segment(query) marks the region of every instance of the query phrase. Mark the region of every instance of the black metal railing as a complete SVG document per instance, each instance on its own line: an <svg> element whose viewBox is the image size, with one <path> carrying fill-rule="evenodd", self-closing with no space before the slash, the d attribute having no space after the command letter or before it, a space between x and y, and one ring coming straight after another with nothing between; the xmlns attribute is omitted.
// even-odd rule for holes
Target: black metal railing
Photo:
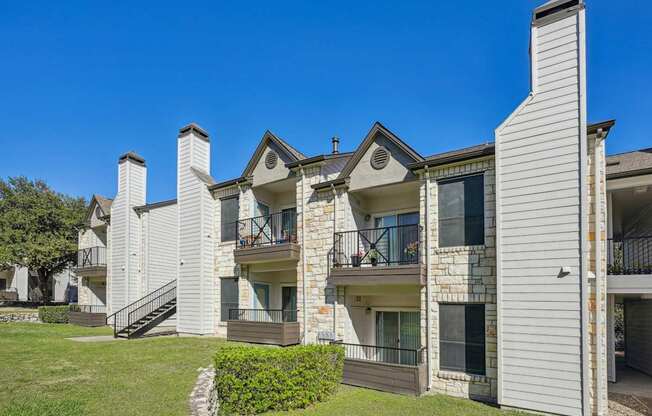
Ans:
<svg viewBox="0 0 652 416"><path fill-rule="evenodd" d="M176 299L176 292L177 282L174 280L121 309L113 314L107 317L107 323L111 321L114 328L114 337L126 330L128 331L134 324L148 315L170 302Z"/></svg>
<svg viewBox="0 0 652 416"><path fill-rule="evenodd" d="M94 247L78 250L77 255L77 268L95 267L102 266L106 266L106 247Z"/></svg>
<svg viewBox="0 0 652 416"><path fill-rule="evenodd" d="M106 306L104 305L88 305L70 304L70 311L74 312L93 313L106 313Z"/></svg>
<svg viewBox="0 0 652 416"><path fill-rule="evenodd" d="M255 217L237 221L236 224L236 248L256 247L297 242L297 217L296 210L292 209L264 216Z"/></svg>
<svg viewBox="0 0 652 416"><path fill-rule="evenodd" d="M415 366L425 362L425 347L417 349L391 347L346 343L340 341L333 341L332 344L344 346L345 358L348 359L371 361L383 363L409 365Z"/></svg>
<svg viewBox="0 0 652 416"><path fill-rule="evenodd" d="M652 274L652 237L646 236L638 237L615 239L607 239L607 268L608 274L617 275L642 274Z"/></svg>
<svg viewBox="0 0 652 416"><path fill-rule="evenodd" d="M374 266L378 265L385 266L418 264L420 260L420 228L419 224L415 224L340 232L334 233L334 241L332 253L332 266L337 267L347 267Z"/></svg>
<svg viewBox="0 0 652 416"><path fill-rule="evenodd" d="M229 320L233 320L257 322L283 323L288 322L297 322L297 310L267 309L229 309Z"/></svg>

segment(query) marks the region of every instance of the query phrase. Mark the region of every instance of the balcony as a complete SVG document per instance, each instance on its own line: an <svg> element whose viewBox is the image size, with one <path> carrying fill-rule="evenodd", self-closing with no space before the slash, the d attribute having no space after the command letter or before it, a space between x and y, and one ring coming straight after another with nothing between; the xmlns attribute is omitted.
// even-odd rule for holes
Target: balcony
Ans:
<svg viewBox="0 0 652 416"><path fill-rule="evenodd" d="M106 247L94 247L82 249L77 252L77 264L75 268L75 274L82 276L105 276L107 263L106 260Z"/></svg>
<svg viewBox="0 0 652 416"><path fill-rule="evenodd" d="M609 275L652 275L652 237L639 237L615 239L607 239L607 270Z"/></svg>
<svg viewBox="0 0 652 416"><path fill-rule="evenodd" d="M90 327L106 326L106 309L105 305L86 305L70 304L69 321L70 323L76 325Z"/></svg>
<svg viewBox="0 0 652 416"><path fill-rule="evenodd" d="M336 340L333 344L343 346L345 353L343 380L344 384L357 386L395 393L418 395L424 393L427 387L427 377L425 361L425 348L411 349L344 343Z"/></svg>
<svg viewBox="0 0 652 416"><path fill-rule="evenodd" d="M236 221L236 247L234 255L236 264L249 264L284 261L298 261L300 254L300 248L297 242L297 216L295 210L287 210L282 212Z"/></svg>
<svg viewBox="0 0 652 416"><path fill-rule="evenodd" d="M300 342L299 324L297 321L297 310L265 309L230 309L227 324L227 340L232 341L246 342L277 345L283 346L294 345Z"/></svg>
<svg viewBox="0 0 652 416"><path fill-rule="evenodd" d="M335 233L331 262L331 280L338 285L412 284L423 285L425 281L424 269L421 260L420 225L412 224L342 232Z"/></svg>

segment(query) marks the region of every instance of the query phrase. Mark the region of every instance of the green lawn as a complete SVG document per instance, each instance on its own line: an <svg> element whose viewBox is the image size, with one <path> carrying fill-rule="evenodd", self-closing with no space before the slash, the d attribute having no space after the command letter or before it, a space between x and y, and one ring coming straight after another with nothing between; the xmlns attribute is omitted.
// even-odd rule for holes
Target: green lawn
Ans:
<svg viewBox="0 0 652 416"><path fill-rule="evenodd" d="M108 328L91 329L65 325L25 324L0 324L0 416L135 415L188 415L187 399L196 379L197 369L210 363L213 352L226 342L214 338L168 337L96 343L82 343L70 341L66 337L111 334ZM333 398L310 409L288 413L292 415L442 415L506 415L510 414L479 403L437 395L414 398L343 386Z"/></svg>

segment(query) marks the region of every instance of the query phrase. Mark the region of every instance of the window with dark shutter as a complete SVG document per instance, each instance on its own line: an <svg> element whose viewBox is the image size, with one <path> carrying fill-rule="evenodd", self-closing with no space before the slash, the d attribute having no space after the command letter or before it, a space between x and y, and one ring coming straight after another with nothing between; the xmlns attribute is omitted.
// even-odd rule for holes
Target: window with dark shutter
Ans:
<svg viewBox="0 0 652 416"><path fill-rule="evenodd" d="M221 242L232 241L236 239L236 224L239 214L239 201L237 197L223 199L220 201L221 205Z"/></svg>
<svg viewBox="0 0 652 416"><path fill-rule="evenodd" d="M475 175L466 177L439 181L438 185L439 247L479 245L484 244L484 175Z"/></svg>
<svg viewBox="0 0 652 416"><path fill-rule="evenodd" d="M229 319L230 310L238 309L239 305L239 299L238 278L221 278L220 294L221 300L221 311L220 320L225 321Z"/></svg>
<svg viewBox="0 0 652 416"><path fill-rule="evenodd" d="M485 304L439 304L440 338L440 369L445 370L463 372L473 374L484 375L486 367L485 358Z"/></svg>

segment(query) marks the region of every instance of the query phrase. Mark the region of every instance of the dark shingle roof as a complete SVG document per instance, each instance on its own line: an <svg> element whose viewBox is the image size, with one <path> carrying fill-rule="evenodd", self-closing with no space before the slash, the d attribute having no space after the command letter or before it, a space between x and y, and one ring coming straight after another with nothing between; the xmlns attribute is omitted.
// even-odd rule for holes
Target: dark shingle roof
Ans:
<svg viewBox="0 0 652 416"><path fill-rule="evenodd" d="M652 173L652 148L647 148L629 152L607 156L606 161L606 174L608 179L613 179L617 178L635 176Z"/></svg>

